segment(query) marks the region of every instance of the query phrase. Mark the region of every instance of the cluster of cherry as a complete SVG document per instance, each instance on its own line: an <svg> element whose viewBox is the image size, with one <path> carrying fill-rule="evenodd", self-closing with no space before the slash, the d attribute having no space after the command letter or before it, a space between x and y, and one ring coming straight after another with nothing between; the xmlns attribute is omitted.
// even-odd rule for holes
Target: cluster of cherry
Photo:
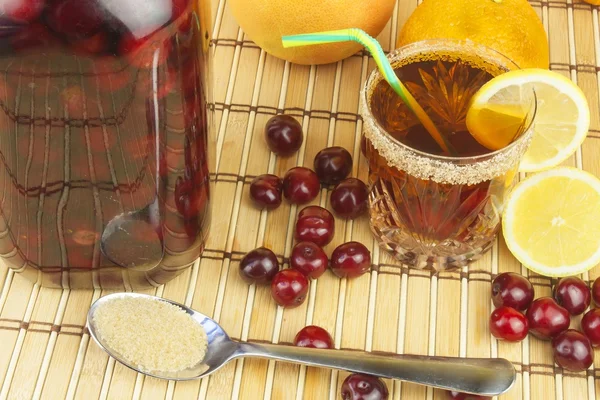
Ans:
<svg viewBox="0 0 600 400"><path fill-rule="evenodd" d="M594 358L593 346L600 346L600 308L591 309L583 317L581 321L582 332L575 329L570 329L571 317L583 314L591 304L592 297L597 305L600 305L600 278L595 280L591 291L584 281L576 277L567 277L560 280L553 289L553 297L542 297L534 300L535 292L532 284L522 275L515 273L502 273L493 280L491 290L493 302L497 308L492 312L489 323L491 333L497 338L514 342L523 340L529 332L543 340L551 340L555 362L560 366L571 371L584 371L592 365Z"/></svg>

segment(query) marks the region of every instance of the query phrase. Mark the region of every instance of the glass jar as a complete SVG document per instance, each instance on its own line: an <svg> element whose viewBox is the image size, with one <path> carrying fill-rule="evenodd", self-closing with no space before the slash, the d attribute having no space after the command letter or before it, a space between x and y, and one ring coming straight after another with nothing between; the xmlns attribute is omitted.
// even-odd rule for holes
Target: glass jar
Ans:
<svg viewBox="0 0 600 400"><path fill-rule="evenodd" d="M4 0L0 6L0 235L0 254L9 267L48 287L139 289L163 284L190 266L203 250L210 219L209 163L212 138L210 101L208 5L206 1L182 0Z"/></svg>

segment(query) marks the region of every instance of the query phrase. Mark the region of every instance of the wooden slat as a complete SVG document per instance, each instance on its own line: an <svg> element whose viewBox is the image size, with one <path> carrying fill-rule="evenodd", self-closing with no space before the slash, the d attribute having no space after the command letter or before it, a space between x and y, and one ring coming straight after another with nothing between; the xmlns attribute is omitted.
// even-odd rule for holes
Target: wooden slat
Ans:
<svg viewBox="0 0 600 400"><path fill-rule="evenodd" d="M17 398L29 398L33 395L39 370L42 364L46 347L51 333L51 329L61 296L62 290L50 289L42 288L37 297L32 316L32 321L37 321L30 324L24 339L23 348L19 355L19 359L16 365L14 374L13 381L20 384L12 385L7 396Z"/></svg>

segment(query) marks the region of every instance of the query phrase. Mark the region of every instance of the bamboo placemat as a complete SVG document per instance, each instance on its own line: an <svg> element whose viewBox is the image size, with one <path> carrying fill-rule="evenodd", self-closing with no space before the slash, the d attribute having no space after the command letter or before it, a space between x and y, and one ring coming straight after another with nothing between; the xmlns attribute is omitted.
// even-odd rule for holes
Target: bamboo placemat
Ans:
<svg viewBox="0 0 600 400"><path fill-rule="evenodd" d="M355 160L353 175L366 181L367 169L358 149L362 123L358 113L358 91L374 64L364 52L336 64L312 67L292 65L265 54L243 34L226 7L226 0L213 0L214 78L217 138L217 169L213 224L206 251L194 267L164 286L149 292L181 302L217 319L232 337L252 341L290 343L298 330L307 324L317 324L332 332L337 348L387 352L451 356L508 357L518 370L518 383L503 399L600 399L600 373L593 367L585 373L569 373L554 365L549 344L531 337L519 344L500 343L488 334L487 321L491 309L490 280L501 271L528 272L510 255L502 239L484 258L467 269L437 274L406 269L376 247L365 218L346 223L339 220L335 240L325 249L330 253L341 241L358 240L372 249L374 271L354 280L340 280L329 272L312 284L309 300L299 308L286 311L275 306L268 288L248 287L238 276L238 264L244 253L262 244L273 249L285 263L292 244L292 228L298 209L285 203L274 212L260 212L249 206L248 186L253 177L268 171L281 175L293 165L311 165L314 155L325 146L342 145L353 153ZM85 316L91 303L107 292L41 289L0 264L0 398L155 399L336 399L346 373L250 359L233 362L211 377L191 382L167 382L139 375L108 358L90 339L84 328ZM599 9L576 0L531 1L543 21L550 41L551 68L575 80L587 95L592 111L590 135L578 152L566 163L600 175L600 42ZM263 126L272 115L283 112L293 115L302 123L308 138L296 158L281 160L269 153L262 139ZM392 50L398 30L416 6L418 0L401 0L379 39L385 49ZM442 392L411 384L387 381L393 399L444 399ZM550 295L551 279L529 274L538 295ZM591 281L600 274L599 266L581 278ZM313 203L328 206L327 189ZM600 352L594 366L600 367Z"/></svg>

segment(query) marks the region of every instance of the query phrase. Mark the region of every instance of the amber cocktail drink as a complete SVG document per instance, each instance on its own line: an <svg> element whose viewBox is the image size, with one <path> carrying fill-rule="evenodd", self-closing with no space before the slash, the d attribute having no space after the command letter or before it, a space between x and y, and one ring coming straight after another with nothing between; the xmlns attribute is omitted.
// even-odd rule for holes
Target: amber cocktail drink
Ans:
<svg viewBox="0 0 600 400"><path fill-rule="evenodd" d="M492 50L469 43L454 41L429 41L414 44L395 51L389 57L395 72L433 121L449 145L450 152L444 151L378 72L374 71L369 78L364 89L362 114L364 121L363 151L369 161L370 205L370 219L372 231L382 246L392 252L400 260L412 267L440 269L467 265L478 258L492 246L498 231L503 203L513 184L519 162L531 139L531 122L535 113L535 95L531 92L531 101L523 105L523 120L509 145L495 152L480 144L468 131L465 120L470 100L480 87L495 76L517 67L514 63Z"/></svg>

